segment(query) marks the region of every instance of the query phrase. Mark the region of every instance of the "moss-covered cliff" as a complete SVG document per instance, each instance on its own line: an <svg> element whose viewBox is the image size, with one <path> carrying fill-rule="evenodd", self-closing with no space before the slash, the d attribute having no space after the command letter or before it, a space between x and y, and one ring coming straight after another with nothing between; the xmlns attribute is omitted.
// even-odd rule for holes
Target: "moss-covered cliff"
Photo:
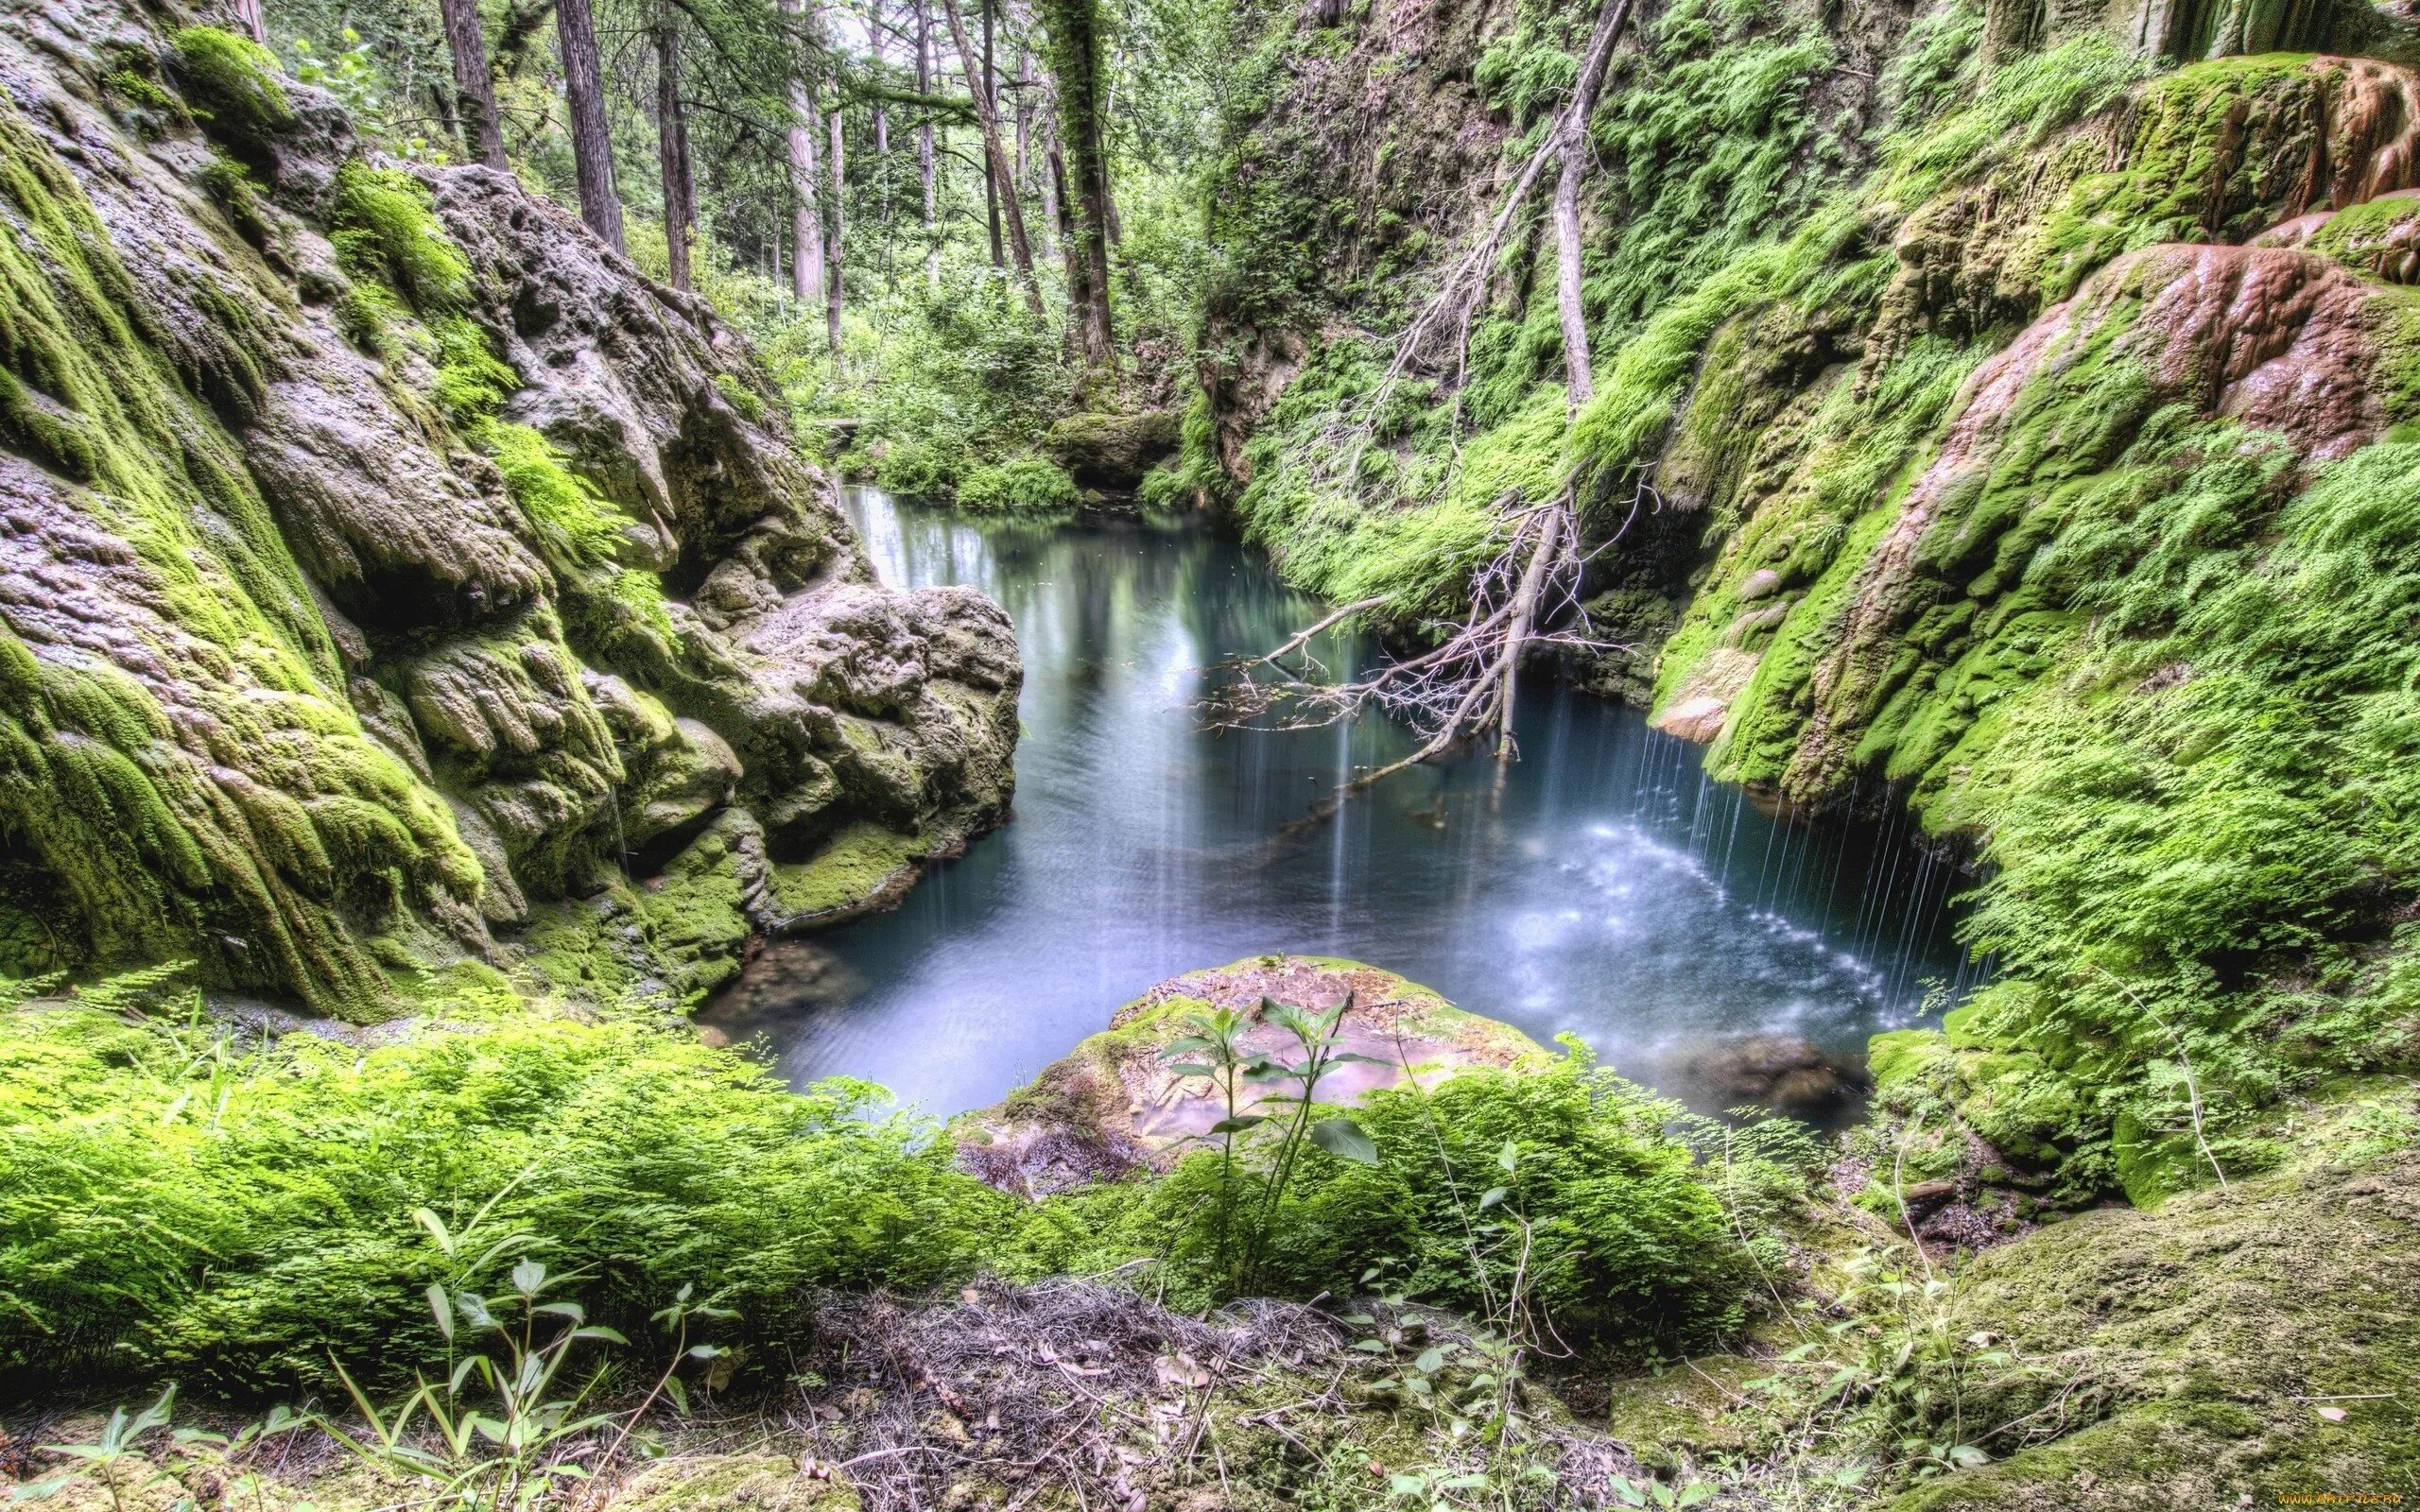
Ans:
<svg viewBox="0 0 2420 1512"><path fill-rule="evenodd" d="M1545 206L1524 209L1468 330L1372 410L1392 341L1444 258L1495 205L1567 90L1584 22L1538 10L1409 1L1355 11L1332 29L1273 17L1259 112L1236 132L1224 231L1237 278L1263 244L1341 235L1354 249L1222 293L1197 456L1221 464L1234 510L1297 579L1415 627L1458 610L1466 574L1505 547L1513 507L1574 490L1596 547L1589 605L1599 633L1637 646L1582 670L1709 750L1709 768L1818 811L1901 798L1980 867L1972 943L1999 958L2000 979L1939 1035L1884 1056L1886 1105L1987 1131L1986 1149L2072 1200L2116 1189L2143 1201L2280 1160L2280 1099L2337 1075L2411 1065L2420 1036L2403 965L2415 876L2407 780L2420 473L2413 472L2412 278L2420 94L2399 22L2369 8L2017 15L1966 6L1668 5L1641 11L1589 129L1583 283L1595 394L1567 420ZM1370 130L1309 150L1311 123L1359 97ZM2369 56L2246 51L2321 44Z"/></svg>
<svg viewBox="0 0 2420 1512"><path fill-rule="evenodd" d="M19 975L192 958L207 981L362 1021L390 1015L435 989L518 988L596 1000L687 1002L732 971L749 933L849 902L822 872L859 873L870 844L902 865L994 820L1006 801L1019 667L1005 616L972 592L891 593L874 585L823 477L795 454L756 361L701 301L649 284L558 210L495 172L381 164L328 96L277 77L267 55L233 35L100 0L13 12L0 45L0 968Z"/></svg>

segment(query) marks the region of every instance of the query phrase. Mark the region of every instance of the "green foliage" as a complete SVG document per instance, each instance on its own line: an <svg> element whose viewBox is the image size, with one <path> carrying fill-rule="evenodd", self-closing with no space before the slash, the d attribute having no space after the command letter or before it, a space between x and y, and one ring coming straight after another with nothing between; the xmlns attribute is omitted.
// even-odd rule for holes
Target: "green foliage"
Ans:
<svg viewBox="0 0 2420 1512"><path fill-rule="evenodd" d="M623 516L590 484L566 467L550 442L531 426L494 421L486 427L482 436L513 497L529 520L549 560L568 572L611 562L619 541Z"/></svg>
<svg viewBox="0 0 2420 1512"><path fill-rule="evenodd" d="M1268 1213L1260 1244L1262 1284L1287 1295L1346 1292L1380 1277L1404 1294L1483 1316L1511 1290L1528 1229L1525 1294L1563 1338L1647 1349L1694 1349L1739 1323L1753 1272L1727 1222L1721 1198L1694 1164L1688 1146L1666 1131L1680 1110L1613 1075L1578 1049L1546 1072L1464 1071L1431 1092L1407 1086L1372 1093L1353 1113L1376 1156L1373 1163L1325 1158L1299 1160ZM1105 1268L1140 1256L1163 1259L1170 1297L1205 1300L1220 1295L1226 1156L1203 1150L1157 1183L1096 1188L1044 1202L1027 1216L1003 1257L1011 1272L1030 1275ZM1266 1166L1241 1160L1249 1197L1267 1200Z"/></svg>
<svg viewBox="0 0 2420 1512"><path fill-rule="evenodd" d="M669 1389L685 1404L675 1371L690 1360L711 1360L728 1351L716 1345L685 1346L692 1318L729 1319L732 1310L692 1301L694 1287L685 1284L654 1318L675 1335L670 1363L638 1406L621 1414L587 1410L606 1379L596 1368L564 1383L563 1372L583 1345L626 1346L631 1342L614 1329L588 1323L583 1304L557 1297L567 1280L525 1253L535 1237L525 1233L485 1234L493 1210L482 1209L458 1236L428 1209L412 1215L430 1234L450 1273L425 1292L432 1318L447 1344L450 1366L435 1384L424 1378L402 1401L382 1412L339 1366L335 1367L367 1432L333 1418L317 1419L323 1431L374 1470L437 1484L444 1500L473 1512L521 1512L575 1483L591 1480L596 1463L610 1465L649 1407ZM511 1295L490 1297L466 1288L494 1271ZM598 1454L596 1441L620 1417L622 1425ZM450 1356L463 1343L477 1347L458 1360Z"/></svg>
<svg viewBox="0 0 2420 1512"><path fill-rule="evenodd" d="M1080 502L1080 492L1071 476L1063 468L1044 457L1028 455L1013 458L1004 463L979 466L967 472L958 487L957 499L960 507L977 512L1026 511L1036 512L1071 509Z"/></svg>
<svg viewBox="0 0 2420 1512"><path fill-rule="evenodd" d="M458 1002L455 1028L369 1050L299 1035L257 1044L196 1021L135 1020L88 1006L18 1008L0 1021L0 1357L22 1380L165 1371L235 1391L324 1380L330 1354L394 1378L446 1358L447 1342L422 1296L431 1282L476 1287L426 1241L416 1209L462 1229L484 1211L489 1233L527 1236L515 1252L580 1281L592 1314L629 1329L691 1281L775 1332L804 1286L925 1285L964 1271L1004 1200L947 1167L946 1156L911 1125L861 1117L872 1089L835 1081L797 1095L742 1058L636 1022L584 1024L508 1012L487 1022Z"/></svg>

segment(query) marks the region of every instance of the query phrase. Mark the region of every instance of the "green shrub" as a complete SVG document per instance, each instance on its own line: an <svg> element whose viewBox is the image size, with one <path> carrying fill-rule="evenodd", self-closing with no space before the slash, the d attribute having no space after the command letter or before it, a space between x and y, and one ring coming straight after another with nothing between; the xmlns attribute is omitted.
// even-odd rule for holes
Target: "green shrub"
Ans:
<svg viewBox="0 0 2420 1512"><path fill-rule="evenodd" d="M1519 1255L1511 1216L1527 1220L1533 1235L1528 1283L1532 1303L1564 1340L1646 1349L1695 1349L1738 1324L1753 1272L1727 1219L1717 1181L1747 1179L1697 1165L1688 1146L1667 1131L1681 1110L1604 1070L1579 1049L1545 1073L1470 1071L1428 1093L1404 1087L1373 1094L1354 1113L1377 1148L1374 1165L1310 1153L1296 1166L1264 1245L1264 1288L1278 1296L1355 1295L1377 1281L1436 1304L1485 1314L1488 1290L1503 1297ZM1218 1298L1220 1158L1205 1150L1156 1181L1102 1186L1050 1199L1027 1212L999 1255L1005 1269L1025 1277L1108 1268L1137 1258L1164 1259L1168 1296L1194 1306Z"/></svg>
<svg viewBox="0 0 2420 1512"><path fill-rule="evenodd" d="M898 440L891 441L875 471L875 485L889 492L912 500L945 496L955 489L963 466L963 457L948 448L936 444Z"/></svg>
<svg viewBox="0 0 2420 1512"><path fill-rule="evenodd" d="M1038 456L1021 456L1005 463L977 467L960 482L957 495L959 507L978 512L1072 510L1080 501L1080 493L1072 477L1056 464Z"/></svg>
<svg viewBox="0 0 2420 1512"><path fill-rule="evenodd" d="M491 1202L488 1230L533 1235L532 1256L574 1275L594 1316L631 1334L685 1282L720 1297L761 1334L786 1328L802 1287L932 1284L967 1271L1006 1200L949 1168L945 1154L913 1124L861 1118L872 1088L832 1081L797 1095L747 1060L666 1028L520 1017L364 1050L299 1034L256 1047L199 1021L161 1022L79 1004L0 1012L0 1365L27 1383L122 1373L168 1373L225 1390L264 1390L325 1380L330 1356L391 1376L445 1356L423 1295L441 1265L412 1212L425 1206L458 1230Z"/></svg>

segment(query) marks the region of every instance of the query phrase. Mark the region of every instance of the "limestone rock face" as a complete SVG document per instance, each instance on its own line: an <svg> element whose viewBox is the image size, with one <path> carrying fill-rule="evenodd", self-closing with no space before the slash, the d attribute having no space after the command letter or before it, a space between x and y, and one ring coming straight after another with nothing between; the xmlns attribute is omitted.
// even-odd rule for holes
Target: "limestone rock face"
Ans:
<svg viewBox="0 0 2420 1512"><path fill-rule="evenodd" d="M169 7L77 0L14 10L0 31L0 969L16 973L191 958L206 982L361 1021L401 1012L412 995L510 971L523 988L682 1002L731 971L751 929L777 921L772 868L812 869L834 835L883 826L906 859L960 843L1006 805L1020 670L1006 616L968 590L898 593L875 584L824 476L792 446L779 400L741 338L701 301L654 285L558 208L485 168L408 168L369 156L332 98L276 76L274 59Z"/></svg>

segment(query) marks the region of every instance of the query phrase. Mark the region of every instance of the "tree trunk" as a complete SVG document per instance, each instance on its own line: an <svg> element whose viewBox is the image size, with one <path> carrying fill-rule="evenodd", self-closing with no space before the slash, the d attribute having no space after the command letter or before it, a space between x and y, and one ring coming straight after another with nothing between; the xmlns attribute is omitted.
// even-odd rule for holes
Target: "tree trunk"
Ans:
<svg viewBox="0 0 2420 1512"><path fill-rule="evenodd" d="M1008 167L996 110L976 77L979 67L957 0L942 0L943 9L974 100L985 148L987 163L996 180L1006 180ZM1046 317L1021 206L1012 195L999 201L1018 275L1029 311L1039 324Z"/></svg>
<svg viewBox="0 0 2420 1512"><path fill-rule="evenodd" d="M492 77L488 65L477 0L441 0L441 18L451 56L459 111L467 143L476 161L492 169L505 170L507 163Z"/></svg>
<svg viewBox="0 0 2420 1512"><path fill-rule="evenodd" d="M1061 140L1074 194L1071 256L1082 262L1086 295L1081 320L1082 350L1087 367L1097 370L1114 370L1115 360L1109 296L1109 200L1100 124L1100 48L1096 0L1049 0L1046 10L1052 68L1057 77Z"/></svg>
<svg viewBox="0 0 2420 1512"><path fill-rule="evenodd" d="M1022 38L1018 46L1016 104L1014 118L1013 182L1020 196L1030 181L1029 144L1030 131L1028 104L1032 77L1028 50Z"/></svg>
<svg viewBox="0 0 2420 1512"><path fill-rule="evenodd" d="M692 288L691 240L695 218L685 120L679 91L681 76L680 38L676 13L668 5L660 11L656 36L658 61L657 101L659 164L668 260L668 278L673 287L686 292Z"/></svg>
<svg viewBox="0 0 2420 1512"><path fill-rule="evenodd" d="M992 0L979 0L982 42L980 85L971 84L971 92L980 96L982 116L993 123L986 127L987 138L995 140L998 134L994 66L994 20ZM988 149L996 142L986 143L985 188L991 265L996 268L1003 266L1002 221L1001 202L1006 173L999 152Z"/></svg>
<svg viewBox="0 0 2420 1512"><path fill-rule="evenodd" d="M262 0L231 0L231 9L244 34L256 43L266 45L268 41Z"/></svg>
<svg viewBox="0 0 2420 1512"><path fill-rule="evenodd" d="M1046 140L1046 209L1055 223L1063 258L1067 295L1067 333L1071 357L1090 361L1085 340L1089 326L1088 313L1092 303L1088 268L1079 248L1079 239L1068 219L1071 198L1067 191L1066 169L1062 152L1055 136Z"/></svg>
<svg viewBox="0 0 2420 1512"><path fill-rule="evenodd" d="M1547 511L1536 544L1518 587L1506 637L1500 677L1497 758L1509 761L1512 756L1518 672L1529 633L1548 572L1560 548L1564 513L1559 507Z"/></svg>
<svg viewBox="0 0 2420 1512"><path fill-rule="evenodd" d="M1043 250L1046 257L1065 245L1064 164L1056 135L1052 112L1045 112L1041 117L1040 131L1046 168L1038 175L1044 219Z"/></svg>
<svg viewBox="0 0 2420 1512"><path fill-rule="evenodd" d="M1605 0L1570 103L1559 126L1561 170L1552 208L1558 261L1558 312L1564 350L1567 411L1574 415L1593 395L1592 358L1582 289L1582 249L1578 203L1590 144L1588 121L1600 95L1609 67L1613 42L1627 14L1630 0Z"/></svg>
<svg viewBox="0 0 2420 1512"><path fill-rule="evenodd" d="M793 255L792 273L794 297L804 303L824 299L823 227L820 198L817 136L822 125L804 75L794 73L789 85L791 118L786 134L787 173L792 196ZM805 0L781 0L786 13L804 17Z"/></svg>
<svg viewBox="0 0 2420 1512"><path fill-rule="evenodd" d="M627 252L622 215L617 197L598 47L589 0L559 0L556 9L558 37L572 129L575 162L583 221L617 252Z"/></svg>
<svg viewBox="0 0 2420 1512"><path fill-rule="evenodd" d="M826 332L835 375L840 374L842 364L843 262L844 206L843 113L836 99L836 107L829 114L829 233L826 244Z"/></svg>
<svg viewBox="0 0 2420 1512"><path fill-rule="evenodd" d="M928 116L918 128L916 147L922 192L923 229L926 239L926 276L928 287L937 290L940 283L940 249L938 225L938 185L934 129ZM933 87L932 43L929 12L925 0L914 0L917 89L920 94L931 94Z"/></svg>

